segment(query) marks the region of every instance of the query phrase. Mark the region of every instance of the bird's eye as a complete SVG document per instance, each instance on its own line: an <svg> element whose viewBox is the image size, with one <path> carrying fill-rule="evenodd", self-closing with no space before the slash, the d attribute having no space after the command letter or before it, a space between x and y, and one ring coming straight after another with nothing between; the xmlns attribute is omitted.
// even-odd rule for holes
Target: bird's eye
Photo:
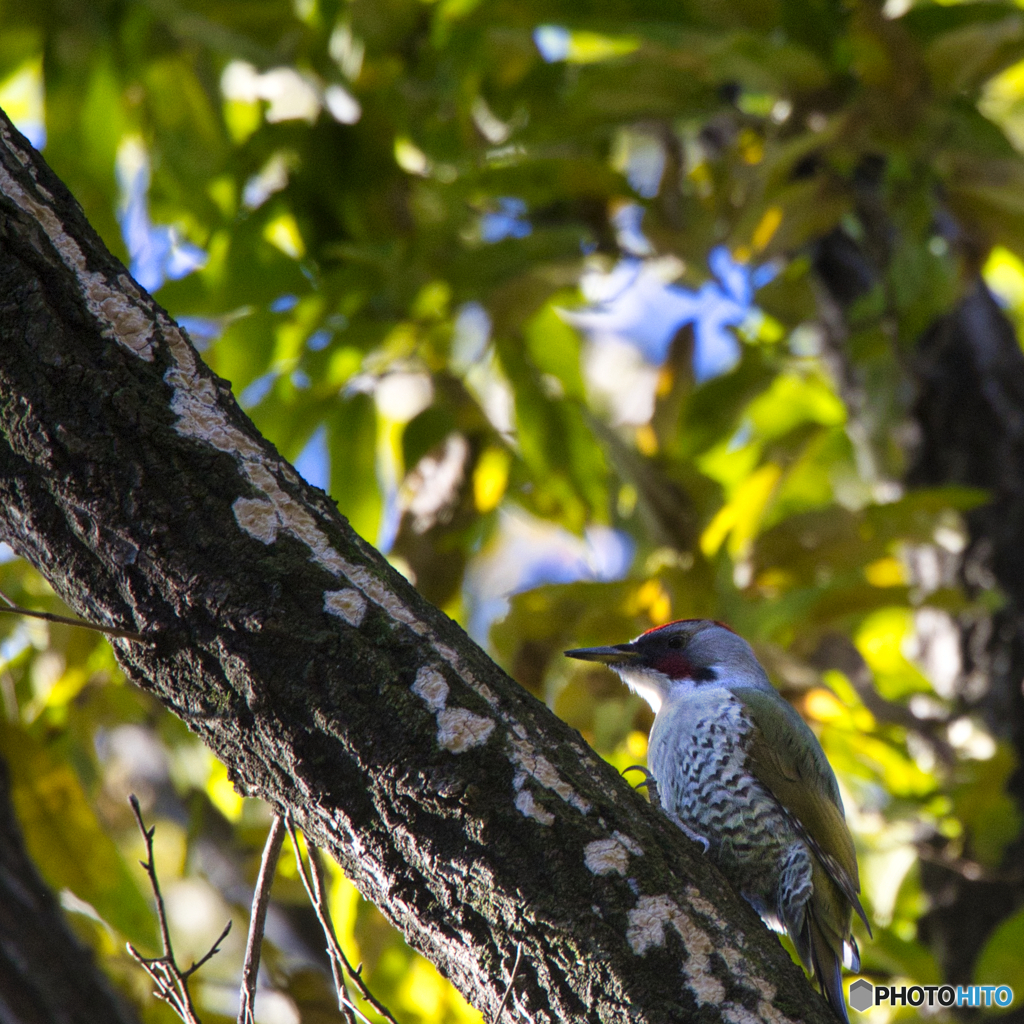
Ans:
<svg viewBox="0 0 1024 1024"><path fill-rule="evenodd" d="M668 641L668 647L676 649L683 647L685 642L685 638L681 636L673 636Z"/></svg>

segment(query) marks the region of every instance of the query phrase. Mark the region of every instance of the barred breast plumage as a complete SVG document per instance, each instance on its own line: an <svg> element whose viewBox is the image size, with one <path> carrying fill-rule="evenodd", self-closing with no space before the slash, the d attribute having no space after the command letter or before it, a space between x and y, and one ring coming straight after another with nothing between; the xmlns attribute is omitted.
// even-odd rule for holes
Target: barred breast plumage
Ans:
<svg viewBox="0 0 1024 1024"><path fill-rule="evenodd" d="M648 761L652 773L658 781L659 797L665 812L684 823L707 840L711 854L733 884L771 926L780 932L797 923L811 892L811 850L787 814L751 771L749 761L749 738L754 726L742 703L725 688L702 688L698 699L668 704L658 716L651 734Z"/></svg>

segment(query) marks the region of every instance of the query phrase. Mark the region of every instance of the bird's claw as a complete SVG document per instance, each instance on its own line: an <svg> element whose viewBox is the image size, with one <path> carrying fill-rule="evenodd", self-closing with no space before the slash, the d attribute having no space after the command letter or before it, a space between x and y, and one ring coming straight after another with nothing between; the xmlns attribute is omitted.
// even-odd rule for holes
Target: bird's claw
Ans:
<svg viewBox="0 0 1024 1024"><path fill-rule="evenodd" d="M656 780L651 772L644 765L633 765L624 769L622 774L632 771L640 771L644 776L644 780L634 788L646 787L649 795L651 804L658 809L664 809L661 803ZM677 826L688 838L702 846L702 854L707 855L710 849L710 841L704 836L697 832L689 826L680 818L666 809L666 813Z"/></svg>
<svg viewBox="0 0 1024 1024"><path fill-rule="evenodd" d="M647 787L648 792L651 804L655 807L661 809L661 803L656 780L653 775L645 766L639 765L633 765L626 768L622 771L623 776L629 771L639 771L644 775L644 779L635 788Z"/></svg>
<svg viewBox="0 0 1024 1024"><path fill-rule="evenodd" d="M706 856L710 848L710 841L705 837L680 821L676 821L681 829L688 838L702 846L702 855Z"/></svg>
<svg viewBox="0 0 1024 1024"><path fill-rule="evenodd" d="M710 841L704 836L696 831L687 824L681 818L674 814L669 815L674 824L692 841L702 846L702 855L707 855L710 849Z"/></svg>

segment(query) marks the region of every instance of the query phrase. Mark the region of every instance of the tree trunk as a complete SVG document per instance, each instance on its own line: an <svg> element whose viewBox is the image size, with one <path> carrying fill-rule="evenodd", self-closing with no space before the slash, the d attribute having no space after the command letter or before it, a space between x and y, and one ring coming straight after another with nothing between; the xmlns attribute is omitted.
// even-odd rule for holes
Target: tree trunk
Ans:
<svg viewBox="0 0 1024 1024"><path fill-rule="evenodd" d="M186 336L104 248L70 195L21 136L0 118L0 533L47 577L64 600L89 619L146 632L155 642L113 640L120 662L135 683L157 694L226 763L238 789L291 813L310 838L333 855L355 883L477 1007L495 1013L521 946L522 962L508 1010L534 1021L832 1020L786 953L698 849L643 801L565 725L490 662L455 623L429 604L352 530L323 493L306 485L240 412L228 386L203 365Z"/></svg>

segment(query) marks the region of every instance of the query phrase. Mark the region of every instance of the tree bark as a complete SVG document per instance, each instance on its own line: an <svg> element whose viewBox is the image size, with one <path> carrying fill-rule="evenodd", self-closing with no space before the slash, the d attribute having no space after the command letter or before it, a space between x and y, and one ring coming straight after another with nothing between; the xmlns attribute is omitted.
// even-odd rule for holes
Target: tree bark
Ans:
<svg viewBox="0 0 1024 1024"><path fill-rule="evenodd" d="M313 841L331 853L357 885L473 1003L491 1015L498 1009L519 948L523 957L508 1010L519 1019L541 1021L832 1020L788 955L694 845L636 794L569 729L490 661L453 622L429 604L351 529L325 494L306 485L257 432L222 382L204 366L183 332L108 253L63 185L6 119L0 122L0 533L44 574L67 603L91 620L144 631L156 642L113 641L125 672L179 715L226 764L238 789L290 813Z"/></svg>

